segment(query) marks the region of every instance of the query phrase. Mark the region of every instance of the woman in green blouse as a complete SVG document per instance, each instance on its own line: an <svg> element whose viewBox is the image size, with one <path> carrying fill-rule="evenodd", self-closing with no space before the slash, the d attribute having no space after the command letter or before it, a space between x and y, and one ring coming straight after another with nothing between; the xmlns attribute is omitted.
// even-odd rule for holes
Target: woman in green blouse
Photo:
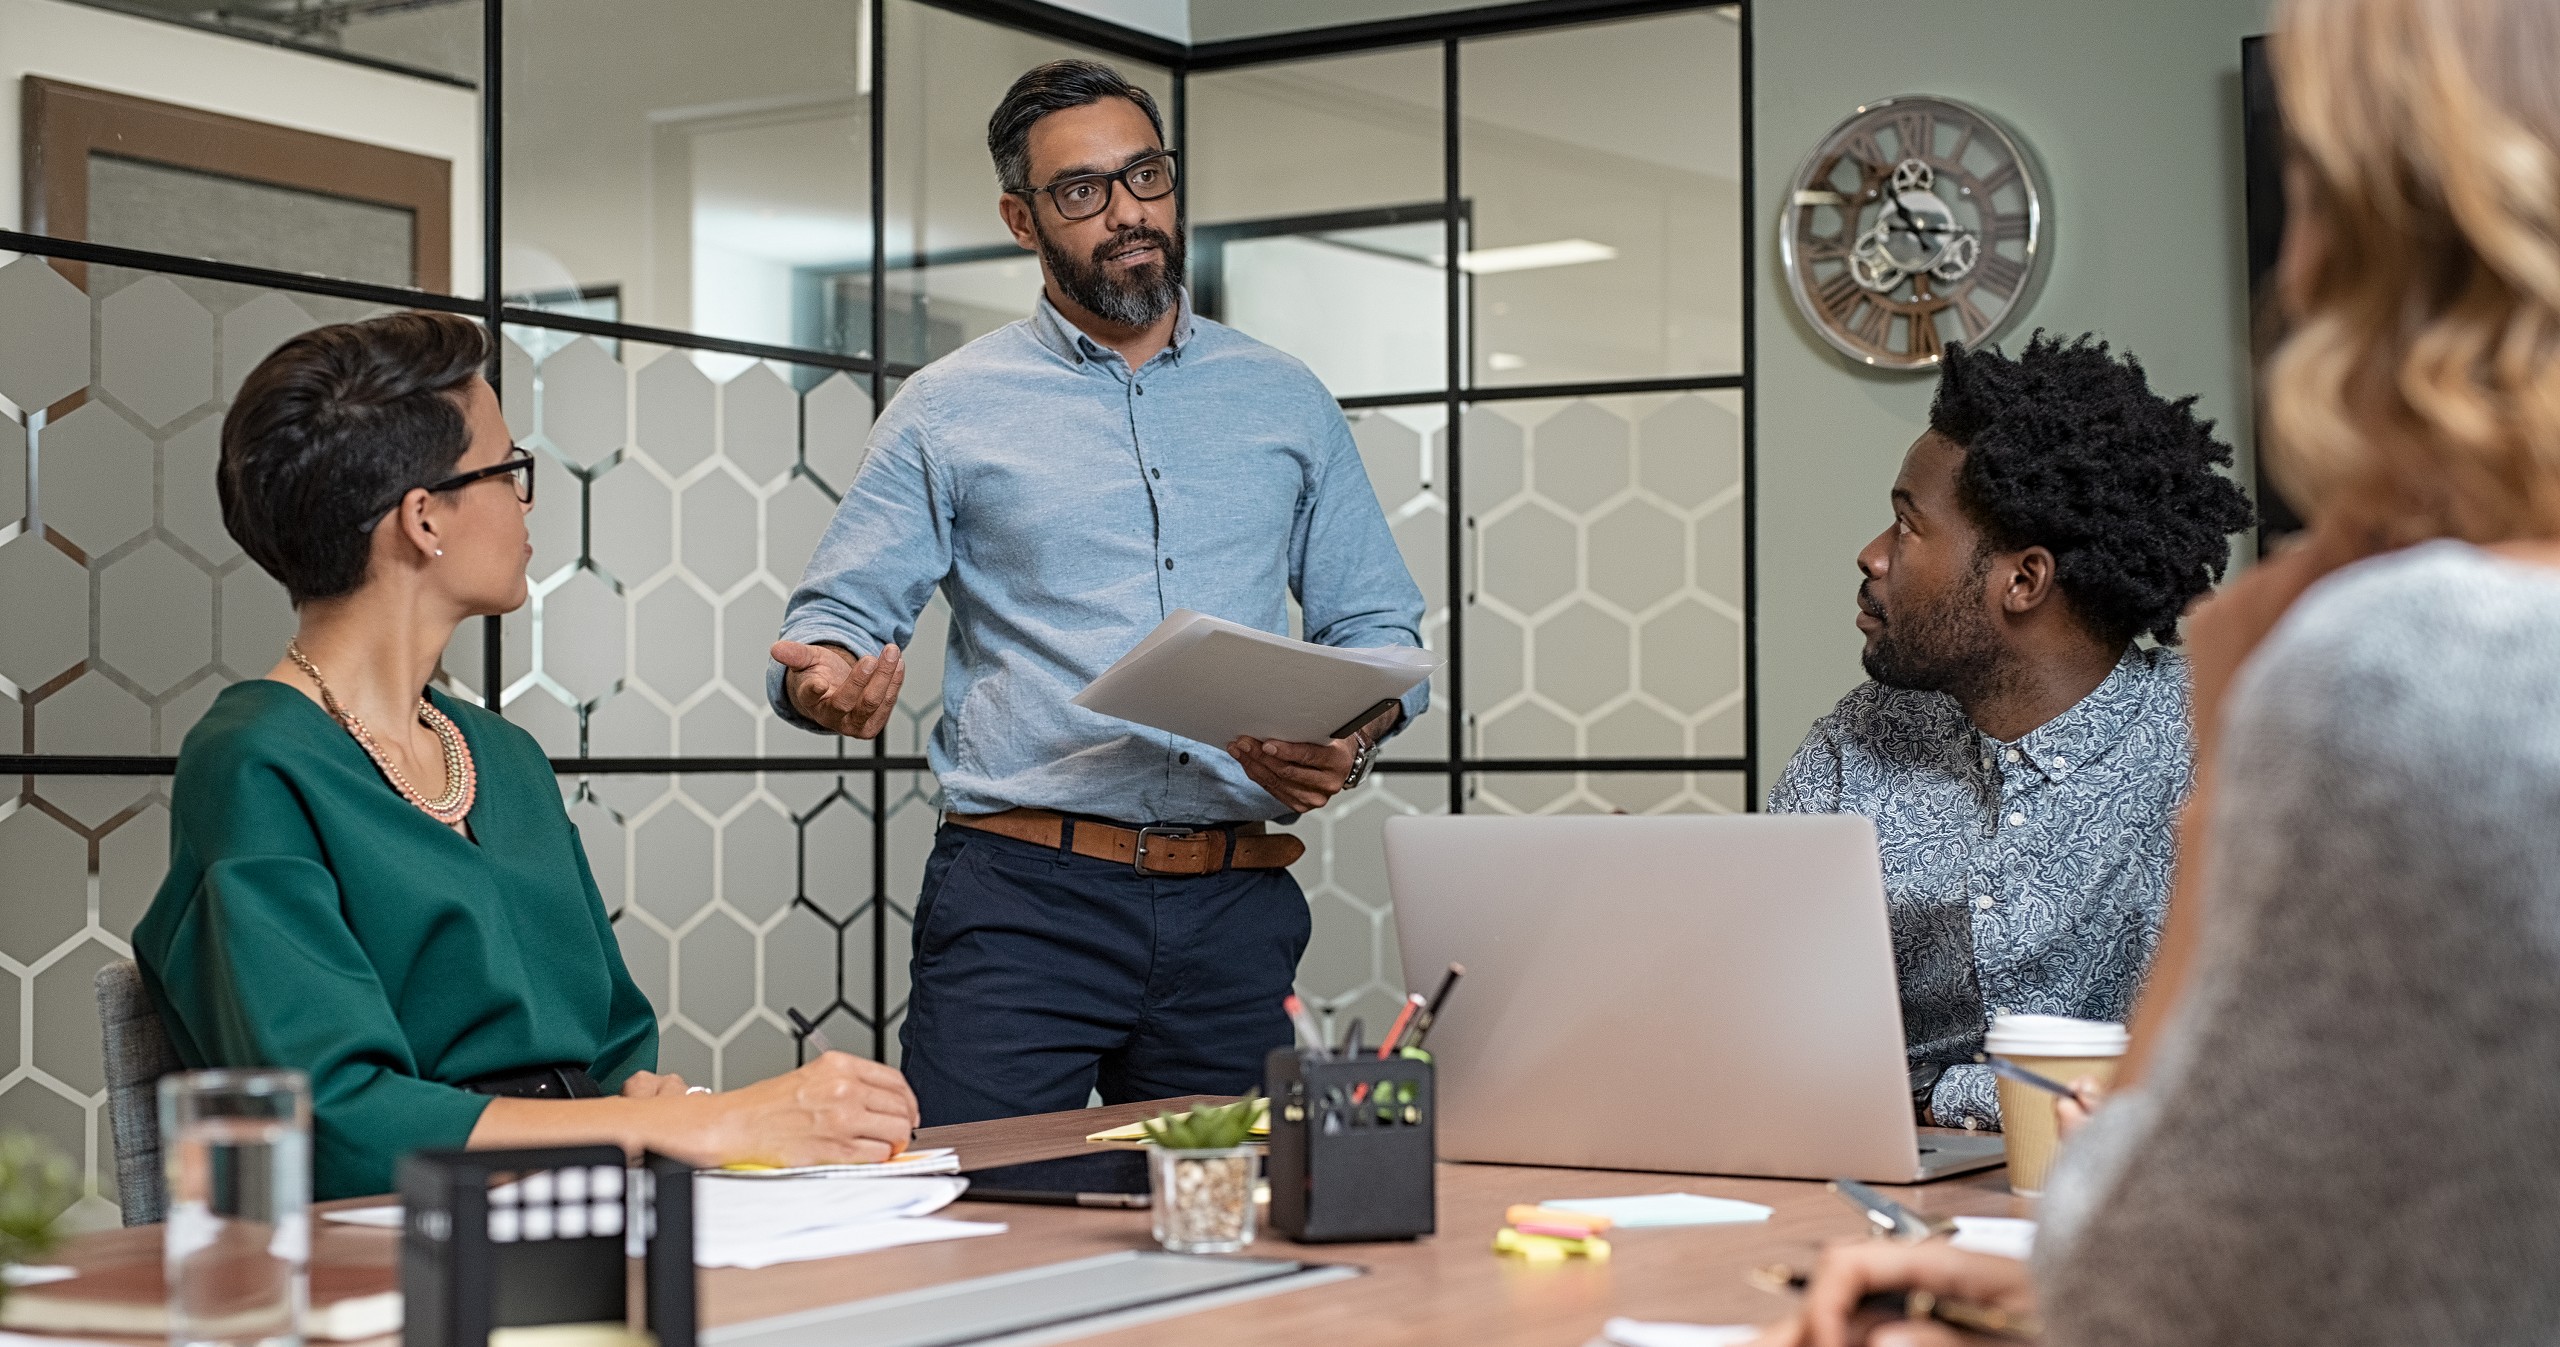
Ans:
<svg viewBox="0 0 2560 1347"><path fill-rule="evenodd" d="M629 976L545 754L521 728L426 686L459 622L523 605L534 460L514 447L483 369L489 346L480 327L452 315L410 313L315 330L284 345L249 375L224 424L218 482L227 530L286 589L299 611L299 630L268 675L228 687L185 739L173 788L171 870L133 938L139 962L181 1058L192 1066L290 1066L309 1072L315 1100L315 1192L324 1198L391 1191L398 1156L415 1149L609 1142L708 1164L748 1161L782 1165L883 1159L903 1144L916 1121L915 1101L895 1069L837 1052L767 1081L717 1095L657 1073L655 1014Z"/></svg>

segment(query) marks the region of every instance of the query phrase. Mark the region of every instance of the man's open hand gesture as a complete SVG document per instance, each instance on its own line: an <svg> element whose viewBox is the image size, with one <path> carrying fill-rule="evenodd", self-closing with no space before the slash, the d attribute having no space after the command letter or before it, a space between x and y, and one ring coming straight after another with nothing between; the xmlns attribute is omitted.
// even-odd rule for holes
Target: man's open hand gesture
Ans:
<svg viewBox="0 0 2560 1347"><path fill-rule="evenodd" d="M906 671L899 646L888 643L878 655L856 659L849 651L835 645L807 645L785 640L774 643L771 656L786 667L785 690L792 705L805 717L831 731L859 739L873 739L883 731L896 704Z"/></svg>

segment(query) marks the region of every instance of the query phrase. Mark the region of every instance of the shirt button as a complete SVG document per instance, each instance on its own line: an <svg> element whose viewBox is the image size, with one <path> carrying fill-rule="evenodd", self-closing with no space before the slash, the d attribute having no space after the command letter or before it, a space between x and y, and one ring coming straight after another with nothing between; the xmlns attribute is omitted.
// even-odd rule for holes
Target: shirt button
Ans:
<svg viewBox="0 0 2560 1347"><path fill-rule="evenodd" d="M2019 750L2013 747L2004 750L2003 757L2010 762L2017 762L2021 760L2021 754Z"/></svg>
<svg viewBox="0 0 2560 1347"><path fill-rule="evenodd" d="M1142 396L1144 391L1142 385L1132 385L1136 394Z"/></svg>
<svg viewBox="0 0 2560 1347"><path fill-rule="evenodd" d="M1170 558L1166 558L1164 564L1164 568L1169 571L1174 569L1174 560Z"/></svg>
<svg viewBox="0 0 2560 1347"><path fill-rule="evenodd" d="M2021 812L2012 812L2008 817L2009 824L2014 827L2023 826L2026 822L2026 816ZM1168 560L1168 569L1170 569L1171 562Z"/></svg>
<svg viewBox="0 0 2560 1347"><path fill-rule="evenodd" d="M1188 752L1184 752L1179 755L1179 762L1184 765L1188 765L1191 761L1191 756Z"/></svg>
<svg viewBox="0 0 2560 1347"><path fill-rule="evenodd" d="M1151 474L1155 479L1160 479L1162 474L1160 469L1151 469Z"/></svg>
<svg viewBox="0 0 2560 1347"><path fill-rule="evenodd" d="M1995 905L1995 899L1987 894L1975 898L1975 905L1978 910L1988 910Z"/></svg>

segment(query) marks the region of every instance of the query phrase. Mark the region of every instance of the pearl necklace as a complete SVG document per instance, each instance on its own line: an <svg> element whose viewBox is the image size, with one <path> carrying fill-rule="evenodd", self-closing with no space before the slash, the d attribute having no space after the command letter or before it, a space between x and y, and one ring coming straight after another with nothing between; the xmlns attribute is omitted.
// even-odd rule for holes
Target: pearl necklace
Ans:
<svg viewBox="0 0 2560 1347"><path fill-rule="evenodd" d="M419 720L435 732L441 743L446 780L444 797L432 802L424 798L380 747L358 716L342 707L316 667L299 649L298 639L289 639L287 655L317 684L326 711L352 735L399 794L440 823L451 827L468 816L476 797L476 770L467 744L453 722L421 695L419 702Z"/></svg>

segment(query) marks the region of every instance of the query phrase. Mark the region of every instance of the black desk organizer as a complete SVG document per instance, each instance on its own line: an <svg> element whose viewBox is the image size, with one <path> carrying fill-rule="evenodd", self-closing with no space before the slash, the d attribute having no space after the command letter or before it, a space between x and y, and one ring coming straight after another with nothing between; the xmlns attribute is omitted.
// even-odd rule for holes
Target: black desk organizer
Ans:
<svg viewBox="0 0 2560 1347"><path fill-rule="evenodd" d="M537 1149L426 1151L403 1158L398 1176L405 1214L400 1267L405 1304L404 1347L485 1347L493 1327L629 1321L627 1257L645 1258L645 1325L660 1347L695 1347L696 1317L691 1165L651 1153L638 1169L626 1170L623 1151L610 1145ZM496 1182L538 1174L546 1178L491 1197Z"/></svg>
<svg viewBox="0 0 2560 1347"><path fill-rule="evenodd" d="M1266 1058L1266 1091L1271 1103L1268 1165L1271 1227L1302 1243L1406 1239L1435 1231L1435 1105L1431 1063L1405 1058L1321 1061L1284 1047Z"/></svg>

